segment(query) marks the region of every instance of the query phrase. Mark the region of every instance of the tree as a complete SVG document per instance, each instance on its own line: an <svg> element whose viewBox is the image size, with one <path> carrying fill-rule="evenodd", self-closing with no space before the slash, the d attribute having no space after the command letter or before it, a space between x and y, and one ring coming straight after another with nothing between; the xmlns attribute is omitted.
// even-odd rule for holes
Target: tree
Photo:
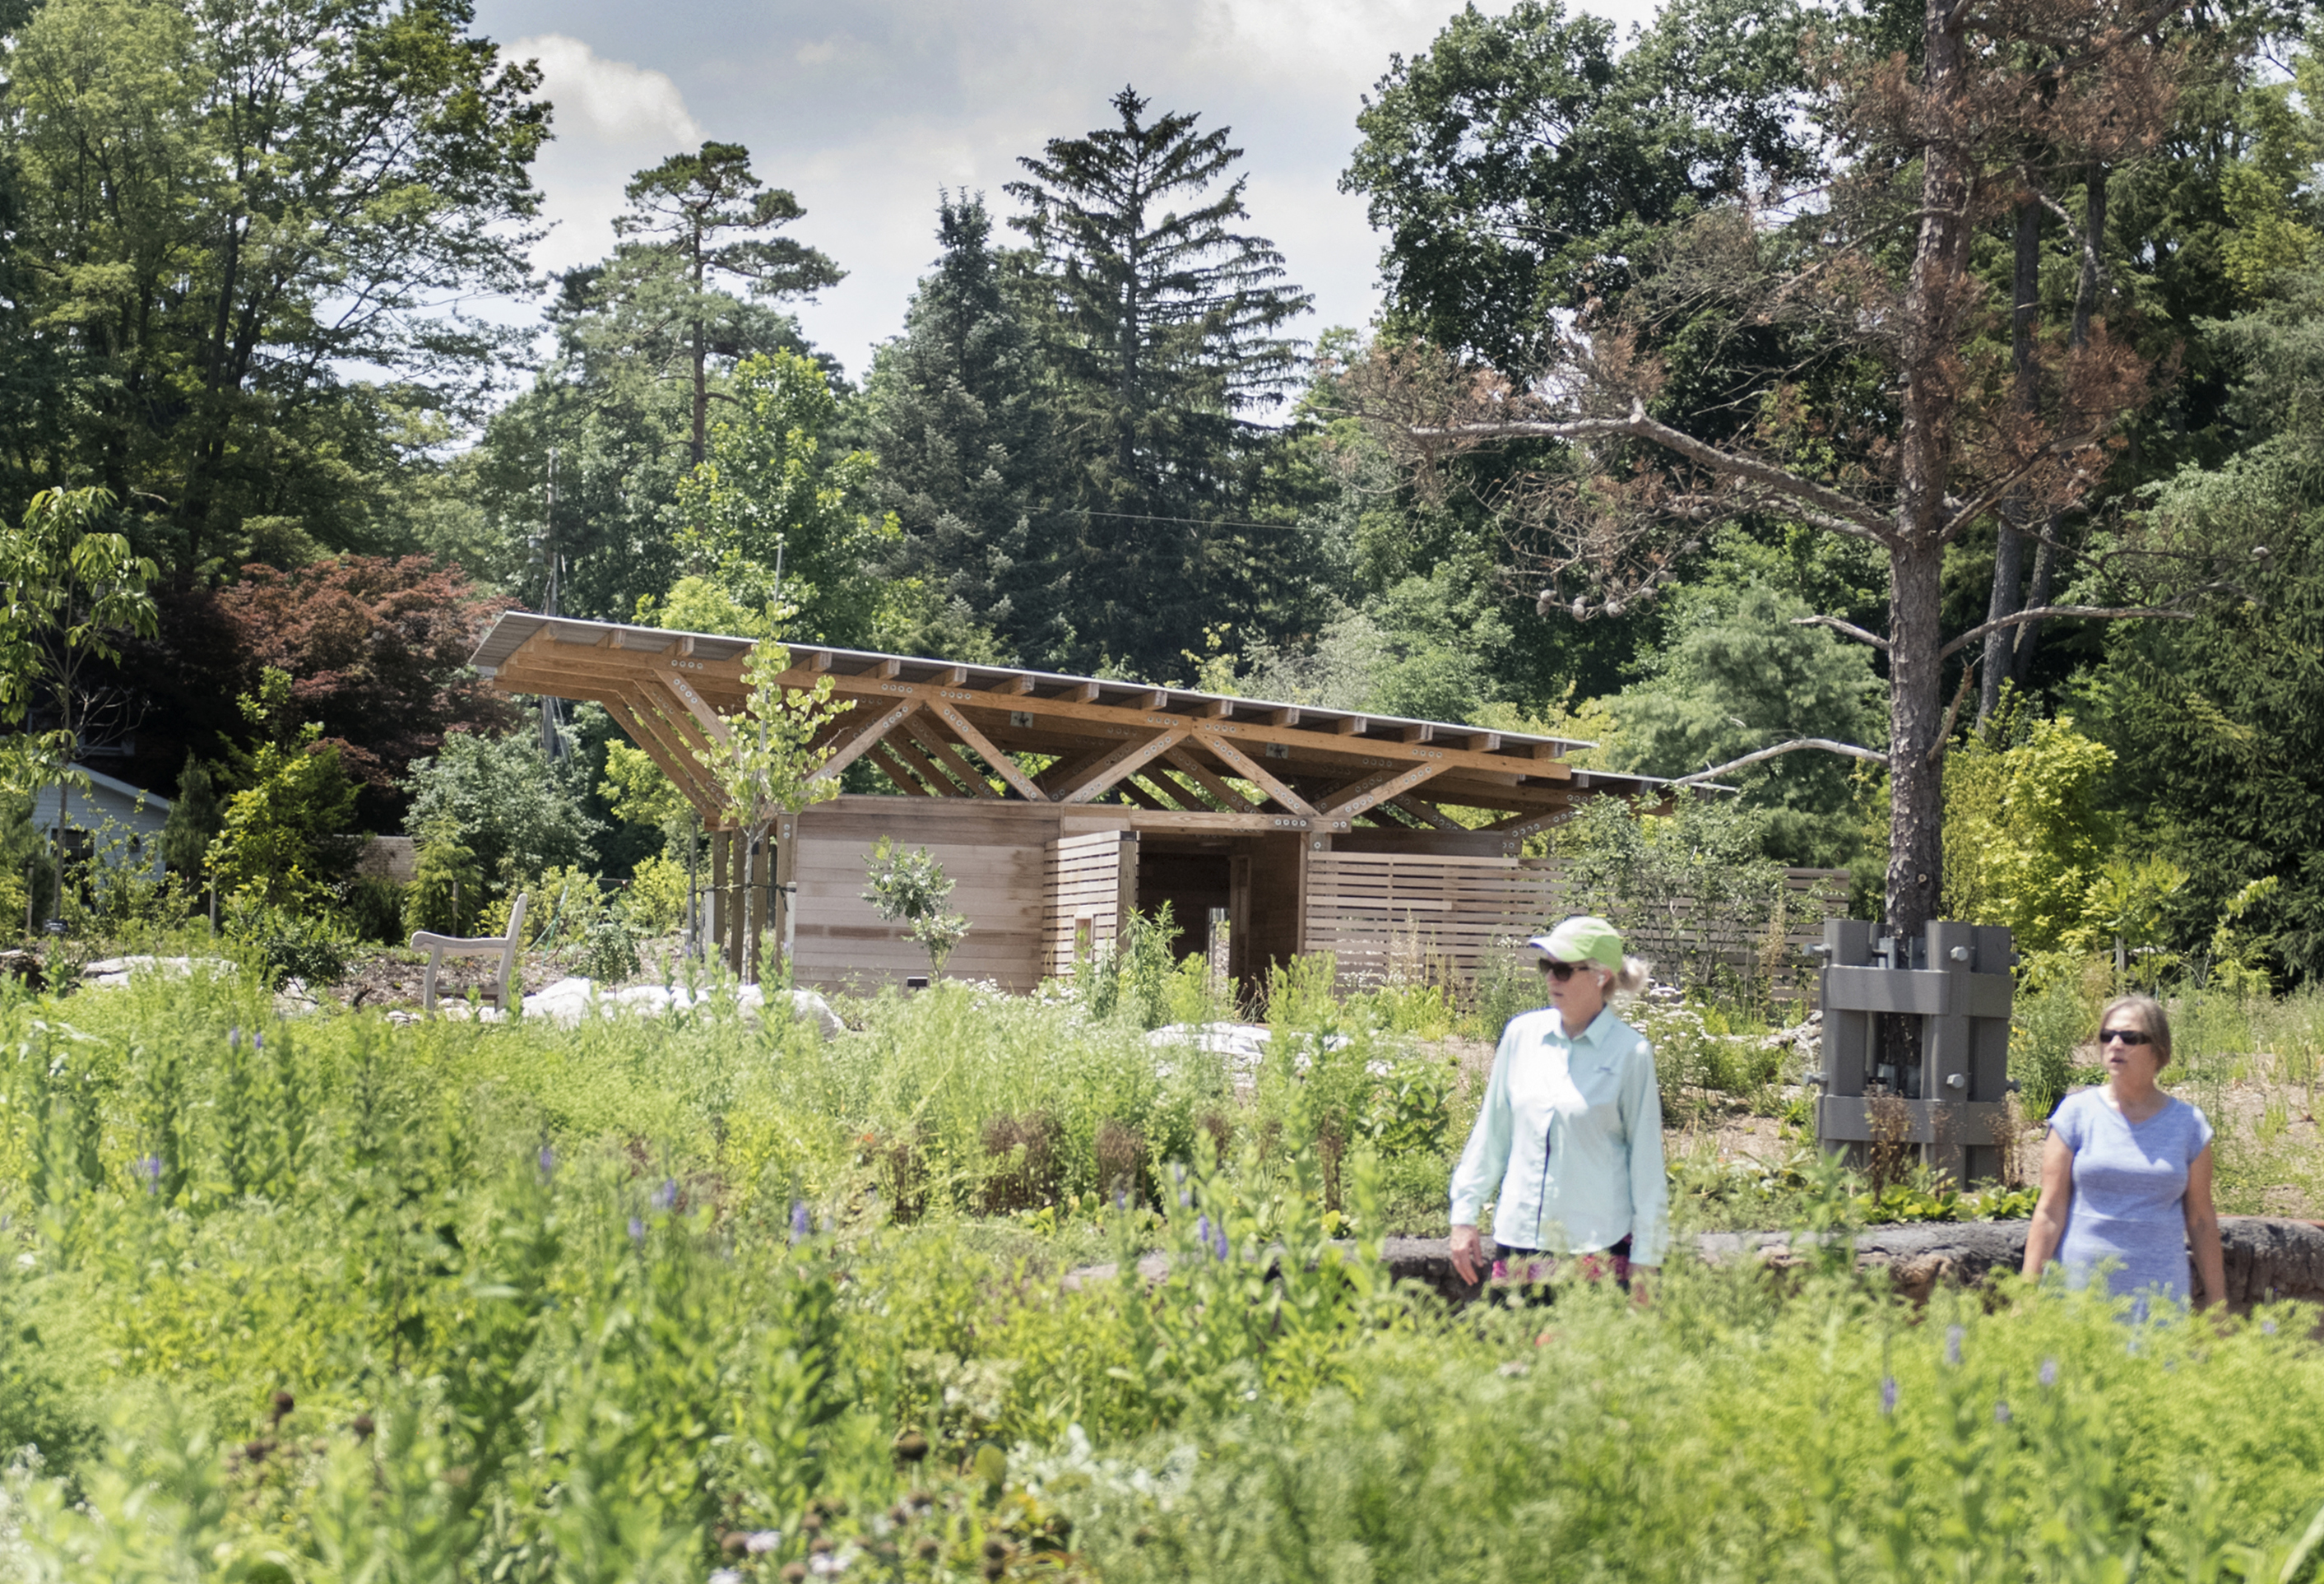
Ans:
<svg viewBox="0 0 2324 1584"><path fill-rule="evenodd" d="M456 568L439 568L421 555L331 558L287 572L263 566L244 567L241 579L213 597L237 637L237 681L270 666L291 677L290 703L299 719L318 724L383 811L411 761L437 751L454 729L489 729L507 724L509 707L470 671L467 661L482 631L508 602L478 591Z"/></svg>
<svg viewBox="0 0 2324 1584"><path fill-rule="evenodd" d="M970 930L966 917L945 910L954 883L925 848L908 854L898 851L891 837L882 835L866 861L868 888L862 895L887 922L905 922L908 935L927 953L932 975L941 975L944 964Z"/></svg>
<svg viewBox="0 0 2324 1584"><path fill-rule="evenodd" d="M1313 300L1284 282L1282 257L1270 242L1231 228L1246 218L1243 176L1205 198L1241 156L1224 128L1198 134L1194 115L1168 113L1144 122L1148 101L1126 87L1111 100L1120 123L1076 139L1051 139L1041 156L1019 160L1029 178L1005 187L1028 210L1014 220L1041 259L1038 278L1063 431L1071 438L1074 504L1090 521L1073 571L1077 647L1085 662L1107 656L1159 676L1198 641L1212 579L1200 576L1196 523L1227 514L1239 497L1240 454L1264 435L1248 415L1281 397L1301 374L1300 344L1280 333Z"/></svg>
<svg viewBox="0 0 2324 1584"><path fill-rule="evenodd" d="M348 832L355 804L355 786L342 766L337 747L321 742L318 724L296 725L290 707L291 681L286 672L270 668L263 672L258 690L237 700L243 714L263 734L240 766L244 787L227 801L218 835L207 852L207 866L220 891L233 894L239 905L304 911L318 902L326 884L346 869L354 855Z"/></svg>
<svg viewBox="0 0 2324 1584"><path fill-rule="evenodd" d="M1062 652L1057 529L1049 500L1059 457L1039 386L1044 374L1035 337L1006 289L982 197L940 198L937 234L943 250L934 273L921 282L907 314L905 334L879 350L866 389L871 445L880 459L872 498L897 518L904 534L904 567L927 579L940 597L963 601L973 619L991 625L1017 654L1051 657Z"/></svg>
<svg viewBox="0 0 2324 1584"><path fill-rule="evenodd" d="M496 739L463 731L448 735L437 755L413 760L404 783L411 800L403 822L406 832L427 842L451 837L467 848L487 890L495 897L550 868L577 864L586 857L598 824L582 806L589 788L587 765L571 755L553 762L544 754L537 732L521 731Z"/></svg>
<svg viewBox="0 0 2324 1584"><path fill-rule="evenodd" d="M776 819L839 795L839 780L816 774L831 749L815 746L826 727L853 706L852 701L832 702L832 681L825 675L810 689L787 688L779 680L791 665L789 652L771 636L755 644L743 666L749 698L742 713L719 717L720 727L694 756L707 771L724 801L721 816L741 834L740 852L772 855L767 836ZM748 961L752 977L759 971L756 949Z"/></svg>
<svg viewBox="0 0 2324 1584"><path fill-rule="evenodd" d="M1609 766L1676 777L1738 758L1769 743L1811 736L1877 745L1881 732L1879 686L1867 649L1840 642L1821 626L1797 625L1805 605L1756 582L1737 589L1689 590L1688 607L1672 622L1675 639L1653 660L1647 679L1614 698L1609 706L1620 730ZM1831 755L1792 755L1764 762L1737 777L1745 805L1766 811L1763 829L1768 855L1792 864L1830 866L1846 864L1861 842L1849 760Z"/></svg>
<svg viewBox="0 0 2324 1584"><path fill-rule="evenodd" d="M900 533L892 518L873 516L865 496L877 460L864 450L826 454L840 409L825 371L808 357L779 350L738 366L732 384L735 411L715 427L707 459L679 483L680 542L699 571L719 585L742 607L784 605L802 635L821 642L866 648L903 619L914 592L882 576Z"/></svg>
<svg viewBox="0 0 2324 1584"><path fill-rule="evenodd" d="M121 688L104 685L105 668L119 661L123 644L134 635L153 635L157 623L150 587L159 574L154 562L135 553L126 537L102 525L112 519L113 498L100 487L43 491L28 505L19 527L0 536L0 720L20 725L37 709L49 724L33 755L51 765L57 793L54 907L61 915L68 786L73 763L97 735L126 728L134 702Z"/></svg>
<svg viewBox="0 0 2324 1584"><path fill-rule="evenodd" d="M223 816L209 771L199 758L189 753L160 840L163 865L190 883L208 873L209 847L223 828Z"/></svg>
<svg viewBox="0 0 2324 1584"><path fill-rule="evenodd" d="M696 153L677 154L632 178L625 190L630 208L613 222L616 235L627 239L576 294L600 313L594 326L576 329L584 342L614 340L663 380L682 367L690 385L690 462L699 466L707 457L712 358L736 357L736 343L752 329L751 307L722 286L721 280L740 283L758 300L801 296L839 282L844 274L825 254L773 232L806 213L788 190L767 188L750 169L750 153L741 145L707 142Z"/></svg>
<svg viewBox="0 0 2324 1584"><path fill-rule="evenodd" d="M1755 0L1686 0L1666 6L1628 51L1617 51L1615 23L1586 14L1568 17L1557 0L1525 0L1495 18L1466 5L1422 55L1392 60L1357 120L1362 135L1340 190L1366 196L1370 226L1387 236L1381 261L1389 333L1413 335L1517 375L1554 360L1554 312L1618 293L1629 280L1628 254L1660 227L1732 196L1749 175L1790 183L1815 169L1803 52L1807 17L1795 5Z"/></svg>
<svg viewBox="0 0 2324 1584"><path fill-rule="evenodd" d="M466 295L520 290L536 204L527 170L548 128L534 68L500 63L495 48L466 32L471 14L463 0L230 0L190 9L162 0L54 0L33 12L9 50L11 139L22 222L14 234L42 331L54 341L69 393L61 423L23 464L37 476L91 476L141 512L188 583L250 514L335 516L350 438L360 450L371 398L342 371L364 365L393 371L422 403L454 403L496 371L499 355L522 333L441 310Z"/></svg>
<svg viewBox="0 0 2324 1584"><path fill-rule="evenodd" d="M2066 0L1987 14L1929 0L1914 57L1862 62L1839 86L1833 107L1853 162L1820 212L1779 227L1761 222L1762 208L1734 203L1682 228L1619 309L1586 316L1558 338L1555 371L1530 386L1428 355L1383 351L1367 377L1375 407L1422 465L1481 447L1554 440L1571 449L1505 497L1549 579L1539 608L1614 613L1667 587L1674 559L1705 523L1753 515L1878 545L1889 562L1888 631L1878 635L1824 615L1807 618L1870 644L1886 657L1891 696L1887 752L1840 745L1888 768L1892 829L1884 906L1888 924L1909 937L1940 912L1942 873L1941 765L1962 695L1945 702L1947 661L1985 639L1985 625L1947 639L1941 625L1945 551L2015 496L2036 516L2071 507L2102 475L2116 421L2146 396L2146 365L2099 329L2057 369L2060 398L2039 415L2024 414L1977 346L1986 310L1969 258L1978 222L2013 193L2025 140L2089 135L2102 122L2126 148L2154 135L2168 118L2176 57L2144 32L2148 13L2106 0ZM1657 329L1707 299L1726 302L1750 329L1782 329L1781 358L1748 429L1709 443L1655 415L1665 366L1647 349ZM2009 626L2059 615L2153 615L2154 606L2032 607L1998 619ZM2024 65L2034 43L2061 44L2051 66ZM1823 744L1797 740L1755 750L1753 761Z"/></svg>

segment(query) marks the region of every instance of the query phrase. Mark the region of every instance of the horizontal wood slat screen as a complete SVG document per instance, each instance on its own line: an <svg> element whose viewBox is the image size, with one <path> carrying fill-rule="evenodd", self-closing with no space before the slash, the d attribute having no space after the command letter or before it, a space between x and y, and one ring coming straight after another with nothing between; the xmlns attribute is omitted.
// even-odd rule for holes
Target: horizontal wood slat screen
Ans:
<svg viewBox="0 0 2324 1584"><path fill-rule="evenodd" d="M1305 950L1334 953L1343 989L1379 984L1390 978L1473 982L1485 962L1572 912L1562 860L1437 857L1400 854L1323 853L1309 862ZM1786 886L1799 904L1786 911L1784 969L1807 968L1806 948L1821 940L1821 920L1845 909L1849 889L1846 870L1786 870ZM1714 922L1705 933L1717 960L1739 972L1761 971L1764 930ZM1650 959L1676 955L1674 933L1633 925L1632 950ZM1674 963L1659 960L1657 977L1674 978ZM1691 936L1696 929L1683 906L1677 922ZM1793 987L1778 984L1776 995L1788 997Z"/></svg>
<svg viewBox="0 0 2324 1584"><path fill-rule="evenodd" d="M1091 949L1115 939L1120 930L1125 863L1135 864L1135 842L1125 842L1120 831L1108 830L1056 839L1050 844L1045 869L1046 912L1043 928L1043 951L1046 974L1061 979L1072 977L1076 958L1078 933L1086 920L1087 938L1078 942L1079 949Z"/></svg>

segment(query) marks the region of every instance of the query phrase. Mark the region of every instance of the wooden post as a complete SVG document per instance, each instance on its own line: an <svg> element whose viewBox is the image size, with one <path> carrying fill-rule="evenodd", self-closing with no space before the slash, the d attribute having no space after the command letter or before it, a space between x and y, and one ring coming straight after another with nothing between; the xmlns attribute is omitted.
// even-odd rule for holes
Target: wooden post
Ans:
<svg viewBox="0 0 2324 1584"><path fill-rule="evenodd" d="M794 951L798 842L797 835L798 815L787 813L778 820L773 866L774 887L770 900L770 928L779 967L787 965Z"/></svg>
<svg viewBox="0 0 2324 1584"><path fill-rule="evenodd" d="M711 835L711 872L709 921L710 957L724 957L729 909L727 886L731 835L725 829L714 829Z"/></svg>

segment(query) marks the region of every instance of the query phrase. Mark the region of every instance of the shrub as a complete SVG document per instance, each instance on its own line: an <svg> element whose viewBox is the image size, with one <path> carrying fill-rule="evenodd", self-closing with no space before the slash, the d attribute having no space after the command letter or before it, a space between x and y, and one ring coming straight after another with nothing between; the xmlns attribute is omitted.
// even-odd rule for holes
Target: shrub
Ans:
<svg viewBox="0 0 2324 1584"><path fill-rule="evenodd" d="M409 936L403 929L408 886L393 881L368 875L358 875L348 883L340 906L357 939L374 943L400 944Z"/></svg>
<svg viewBox="0 0 2324 1584"><path fill-rule="evenodd" d="M226 935L256 955L271 985L293 977L317 988L336 983L346 976L348 954L354 943L343 923L327 914L296 912L239 898L227 914Z"/></svg>
<svg viewBox="0 0 2324 1584"><path fill-rule="evenodd" d="M649 939L669 934L682 924L687 898L688 876L686 864L664 855L647 857L637 865L621 903L621 912L637 936Z"/></svg>

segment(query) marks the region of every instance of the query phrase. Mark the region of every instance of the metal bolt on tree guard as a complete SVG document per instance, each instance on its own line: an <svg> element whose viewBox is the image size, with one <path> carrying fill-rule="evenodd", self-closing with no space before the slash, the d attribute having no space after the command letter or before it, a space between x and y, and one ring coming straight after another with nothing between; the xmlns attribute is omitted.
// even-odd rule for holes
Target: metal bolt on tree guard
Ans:
<svg viewBox="0 0 2324 1584"><path fill-rule="evenodd" d="M1950 1176L1957 1187L1999 1175L2009 1121L2007 1063L2015 954L2007 928L1931 921L1921 940L1876 934L1873 923L1831 919L1819 947L1822 1070L1808 1077L1824 1088L1815 1109L1818 1146L1841 1150L1860 1164L1875 1144L1909 1147L1932 1172Z"/></svg>

